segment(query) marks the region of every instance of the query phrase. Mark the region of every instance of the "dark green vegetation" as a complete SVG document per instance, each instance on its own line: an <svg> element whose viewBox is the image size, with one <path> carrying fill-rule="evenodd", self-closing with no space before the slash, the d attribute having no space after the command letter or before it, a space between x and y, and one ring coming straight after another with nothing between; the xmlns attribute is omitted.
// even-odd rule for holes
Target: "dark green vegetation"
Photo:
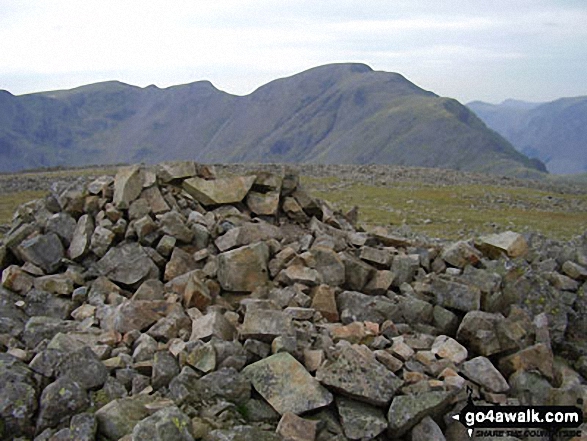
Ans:
<svg viewBox="0 0 587 441"><path fill-rule="evenodd" d="M205 162L388 164L447 168L523 176L538 176L544 165L519 153L503 138L487 128L472 112L455 100L439 97L414 85L399 74L375 71L363 64L334 64L320 67L269 83L247 96L234 96L218 90L210 83L205 81L162 89L152 86L140 88L117 82L98 83L70 90L15 96L5 92L0 92L0 172L51 166L145 162L152 163L173 159L189 159Z"/></svg>
<svg viewBox="0 0 587 441"><path fill-rule="evenodd" d="M531 157L538 158L546 164L548 169L551 173L579 173L587 171L587 97L564 98L551 102L540 104L508 100L498 105L476 102L469 103L468 107L476 113L488 126L502 135L516 147L521 152Z"/></svg>

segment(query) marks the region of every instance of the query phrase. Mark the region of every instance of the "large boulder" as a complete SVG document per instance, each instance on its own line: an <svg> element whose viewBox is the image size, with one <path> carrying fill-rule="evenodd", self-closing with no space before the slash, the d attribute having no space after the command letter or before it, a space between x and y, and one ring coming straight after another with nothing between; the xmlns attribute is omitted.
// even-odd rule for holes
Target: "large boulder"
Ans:
<svg viewBox="0 0 587 441"><path fill-rule="evenodd" d="M247 194L255 181L256 176L246 176L223 178L212 180L207 180L197 177L186 179L182 185L185 191L195 198L197 201L206 206L224 204L229 204L241 202Z"/></svg>
<svg viewBox="0 0 587 441"><path fill-rule="evenodd" d="M264 285L269 279L269 272L267 266L269 258L269 248L265 243L261 242L246 246L222 253L218 255L218 270L217 277L222 288L227 291L244 292L251 292L260 286Z"/></svg>

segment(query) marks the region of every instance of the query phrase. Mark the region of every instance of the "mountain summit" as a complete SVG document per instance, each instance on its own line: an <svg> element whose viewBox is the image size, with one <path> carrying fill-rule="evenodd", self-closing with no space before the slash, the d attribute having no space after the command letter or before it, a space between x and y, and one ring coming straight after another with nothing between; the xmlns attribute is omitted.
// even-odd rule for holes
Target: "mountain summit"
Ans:
<svg viewBox="0 0 587 441"><path fill-rule="evenodd" d="M156 162L173 159L189 159L205 162L213 162L390 164L446 168L528 176L545 170L543 164L519 153L503 138L487 128L469 109L452 99L440 97L415 85L399 74L375 71L365 64L344 63L321 66L265 84L247 96L236 96L217 90L208 80L161 89L154 86L141 88L114 81L93 84L72 89L16 96L4 91L0 92L0 171L11 171L35 167L132 162Z"/></svg>

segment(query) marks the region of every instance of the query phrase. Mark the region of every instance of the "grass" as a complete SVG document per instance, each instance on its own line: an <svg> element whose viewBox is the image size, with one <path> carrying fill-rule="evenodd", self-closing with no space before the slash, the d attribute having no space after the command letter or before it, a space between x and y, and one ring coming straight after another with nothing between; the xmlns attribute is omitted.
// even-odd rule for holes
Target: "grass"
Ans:
<svg viewBox="0 0 587 441"><path fill-rule="evenodd" d="M304 178L303 182L314 196L330 201L345 211L355 205L359 206L360 221L368 225L408 225L413 231L435 237L450 239L477 237L482 234L508 230L538 232L552 238L566 240L587 230L587 195L555 194L535 189L472 185L438 186L420 183L398 183L391 187L380 187L362 184L342 184L335 178Z"/></svg>
<svg viewBox="0 0 587 441"><path fill-rule="evenodd" d="M351 182L337 177L314 178L303 177L302 182L312 195L331 202L340 209L347 210L355 205L359 207L360 222L369 225L408 225L413 231L433 237L452 239L477 237L482 234L506 230L538 232L555 239L566 240L587 231L587 194L574 195L549 192L530 188L478 185L464 185L438 186L416 182L399 182L389 186L377 186ZM0 194L0 224L10 224L15 209L22 203L45 196L47 191L23 191ZM89 176L115 173L116 167L36 172L34 176L43 176L58 179L64 176Z"/></svg>

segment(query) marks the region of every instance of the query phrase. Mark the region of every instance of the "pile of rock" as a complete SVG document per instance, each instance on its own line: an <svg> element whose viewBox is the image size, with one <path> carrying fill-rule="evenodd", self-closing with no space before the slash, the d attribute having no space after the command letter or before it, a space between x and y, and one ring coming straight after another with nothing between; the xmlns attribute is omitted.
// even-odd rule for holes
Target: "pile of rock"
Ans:
<svg viewBox="0 0 587 441"><path fill-rule="evenodd" d="M355 225L354 212L344 215L304 191L296 174L260 173L244 176L217 178L212 168L190 162L173 162L150 168L134 166L121 169L115 177L105 176L87 184L54 185L50 196L20 207L0 249L1 284L0 297L0 438L48 440L327 440L410 439L414 441L467 439L465 427L451 418L466 404L468 385L478 403L574 405L587 395L587 319L587 236L568 244L556 244L534 236L530 241L512 232L440 246L430 241L405 238L379 227L367 232Z"/></svg>

